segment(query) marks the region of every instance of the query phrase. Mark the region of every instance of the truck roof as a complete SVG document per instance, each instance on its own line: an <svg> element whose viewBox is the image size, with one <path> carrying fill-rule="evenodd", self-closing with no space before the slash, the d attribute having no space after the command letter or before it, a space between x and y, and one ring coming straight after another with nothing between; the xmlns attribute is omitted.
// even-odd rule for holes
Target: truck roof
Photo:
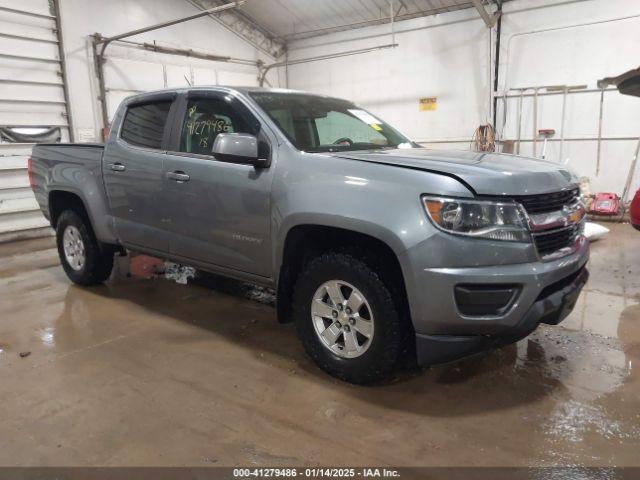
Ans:
<svg viewBox="0 0 640 480"><path fill-rule="evenodd" d="M178 87L154 90L129 96L125 100L127 103L134 102L149 96L153 96L164 93L177 93L193 91L206 91L237 92L243 94L247 94L253 92L269 92L289 94L299 94L312 95L325 98L336 98L330 96L297 90L281 88L255 87L253 86L234 86L212 85L203 85L199 86Z"/></svg>

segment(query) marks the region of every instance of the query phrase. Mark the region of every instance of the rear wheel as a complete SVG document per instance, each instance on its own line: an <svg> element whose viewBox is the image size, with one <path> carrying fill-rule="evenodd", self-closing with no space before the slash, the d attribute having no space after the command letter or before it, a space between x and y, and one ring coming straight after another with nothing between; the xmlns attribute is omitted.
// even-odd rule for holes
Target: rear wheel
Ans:
<svg viewBox="0 0 640 480"><path fill-rule="evenodd" d="M298 334L307 352L320 367L335 377L357 384L365 384L381 380L396 367L403 351L406 330L403 319L396 308L397 302L379 274L365 262L347 253L326 253L309 262L297 281L294 296L294 315Z"/></svg>
<svg viewBox="0 0 640 480"><path fill-rule="evenodd" d="M56 227L57 248L62 266L69 279L74 283L85 286L94 285L104 282L112 273L114 250L109 246L101 246L95 236L87 219L72 210L66 210L60 215Z"/></svg>

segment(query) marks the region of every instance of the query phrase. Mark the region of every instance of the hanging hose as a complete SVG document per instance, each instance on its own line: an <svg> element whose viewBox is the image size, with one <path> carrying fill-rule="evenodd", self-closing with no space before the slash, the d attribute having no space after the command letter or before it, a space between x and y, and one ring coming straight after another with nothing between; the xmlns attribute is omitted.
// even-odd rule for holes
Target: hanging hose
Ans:
<svg viewBox="0 0 640 480"><path fill-rule="evenodd" d="M473 135L471 144L470 146L472 151L487 152L495 152L495 132L491 124L487 124L485 125L480 125L475 131Z"/></svg>

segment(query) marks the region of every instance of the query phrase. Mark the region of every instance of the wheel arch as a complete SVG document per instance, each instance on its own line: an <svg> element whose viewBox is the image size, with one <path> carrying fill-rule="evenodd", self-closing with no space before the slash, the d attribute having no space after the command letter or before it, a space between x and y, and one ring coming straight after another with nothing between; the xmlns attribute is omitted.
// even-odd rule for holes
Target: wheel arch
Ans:
<svg viewBox="0 0 640 480"><path fill-rule="evenodd" d="M391 280L390 287L400 290L403 300L403 308L407 303L405 277L399 257L401 243L399 239L394 240L391 233L391 242L387 241L390 235L385 235L385 240L374 234L373 229L357 229L319 223L300 223L289 228L279 243L280 249L276 262L277 282L277 300L278 319L280 323L288 323L292 321L291 298L295 281L307 262L321 253L329 251L344 251L366 261L374 266L383 270L387 278Z"/></svg>
<svg viewBox="0 0 640 480"><path fill-rule="evenodd" d="M108 213L105 205L98 201L87 200L83 192L72 188L60 187L49 189L48 196L48 209L50 224L55 229L59 216L64 210L69 209L76 211L87 220L95 236L100 242L114 244L118 243L110 222L111 217Z"/></svg>
<svg viewBox="0 0 640 480"><path fill-rule="evenodd" d="M88 220L93 229L93 223L90 218L89 213L81 196L76 192L65 190L57 189L49 192L48 196L49 216L52 227L55 228L61 214L66 210L73 210Z"/></svg>

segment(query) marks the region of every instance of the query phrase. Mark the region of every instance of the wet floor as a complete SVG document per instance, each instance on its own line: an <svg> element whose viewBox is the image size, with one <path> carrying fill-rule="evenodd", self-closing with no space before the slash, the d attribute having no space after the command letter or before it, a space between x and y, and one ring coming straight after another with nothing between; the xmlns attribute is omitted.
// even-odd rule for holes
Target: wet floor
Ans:
<svg viewBox="0 0 640 480"><path fill-rule="evenodd" d="M71 285L62 272L50 239L0 246L0 465L380 465L621 466L640 465L640 380L637 369L640 358L640 234L627 225L612 225L612 233L592 247L591 278L572 315L560 327L542 326L533 335L515 345L452 365L400 374L391 384L358 388L330 378L308 361L290 325L278 325L274 310L258 291L256 302L250 290L178 284L165 279L114 278L105 286L83 289Z"/></svg>

